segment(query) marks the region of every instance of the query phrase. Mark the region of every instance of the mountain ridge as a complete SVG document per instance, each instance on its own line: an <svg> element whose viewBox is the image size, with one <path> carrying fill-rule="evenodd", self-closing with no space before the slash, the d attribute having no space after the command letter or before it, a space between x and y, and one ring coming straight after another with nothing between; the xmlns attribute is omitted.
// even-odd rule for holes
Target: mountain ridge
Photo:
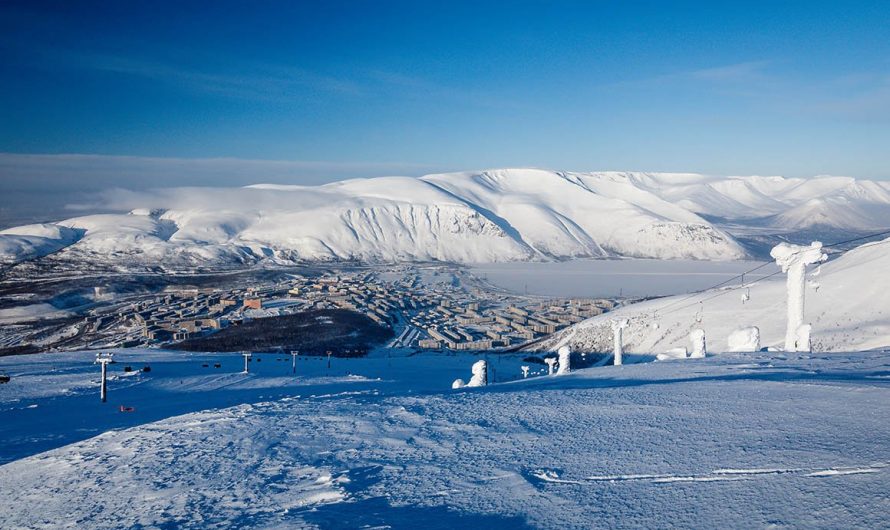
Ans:
<svg viewBox="0 0 890 530"><path fill-rule="evenodd" d="M462 263L620 257L721 260L748 258L750 253L720 219L765 233L810 229L822 226L852 231L890 225L890 184L873 181L858 181L849 177L786 178L782 177L716 177L691 173L599 172L584 173L523 168L433 174L420 177L380 177L343 180L318 186L258 184L236 188L170 188L141 192L110 190L104 197L107 206L130 214L99 214L0 230L0 262L11 264L52 254L52 259L175 264L320 261L440 261Z"/></svg>

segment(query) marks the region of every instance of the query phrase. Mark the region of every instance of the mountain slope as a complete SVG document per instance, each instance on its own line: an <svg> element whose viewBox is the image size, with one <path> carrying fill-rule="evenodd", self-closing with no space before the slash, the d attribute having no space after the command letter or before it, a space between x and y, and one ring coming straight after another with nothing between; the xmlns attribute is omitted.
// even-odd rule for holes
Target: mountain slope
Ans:
<svg viewBox="0 0 890 530"><path fill-rule="evenodd" d="M736 285L716 291L662 298L628 306L582 322L554 336L541 348L552 349L567 344L580 351L611 351L612 337L610 321L615 318L627 318L631 321L624 334L627 351L658 353L689 346L689 333L696 328L705 329L709 351L726 351L728 335L740 327L759 326L762 346L780 347L784 344L785 322L785 276L779 275L752 285L748 291L751 298L744 302L740 299L747 290ZM884 294L890 287L890 239L880 242L863 245L818 268L811 268L809 276L818 287L811 284L807 286L805 321L813 324L812 337L814 351L844 351L890 347L890 300Z"/></svg>
<svg viewBox="0 0 890 530"><path fill-rule="evenodd" d="M82 236L76 241L59 238L41 248L56 249L71 245L53 259L98 260L175 265L209 262L240 262L267 259L281 260L446 261L463 263L617 256L707 259L737 259L746 253L733 239L698 216L626 182L607 182L607 177L536 170L498 170L485 172L432 175L423 178L393 177L349 180L321 186L256 185L244 188L181 188L142 193L125 192L114 195L113 206L132 209L130 214L108 214L74 218L50 225L78 231ZM0 261L15 262L41 253L36 248L28 251L8 236L0 235ZM24 236L36 237L23 227Z"/></svg>

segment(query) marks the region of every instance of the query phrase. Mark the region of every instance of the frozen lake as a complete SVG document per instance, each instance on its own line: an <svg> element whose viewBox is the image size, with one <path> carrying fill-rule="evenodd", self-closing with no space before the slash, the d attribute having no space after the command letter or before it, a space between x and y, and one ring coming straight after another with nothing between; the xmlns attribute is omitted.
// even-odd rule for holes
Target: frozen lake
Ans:
<svg viewBox="0 0 890 530"><path fill-rule="evenodd" d="M514 292L556 297L662 296L685 293L709 287L733 277L764 263L756 261L740 261L718 262L683 260L619 259L615 260L576 260L561 262L529 263L504 263L475 265L470 268L473 273L497 286ZM775 264L770 264L747 276L744 280L749 281L773 273L779 269Z"/></svg>

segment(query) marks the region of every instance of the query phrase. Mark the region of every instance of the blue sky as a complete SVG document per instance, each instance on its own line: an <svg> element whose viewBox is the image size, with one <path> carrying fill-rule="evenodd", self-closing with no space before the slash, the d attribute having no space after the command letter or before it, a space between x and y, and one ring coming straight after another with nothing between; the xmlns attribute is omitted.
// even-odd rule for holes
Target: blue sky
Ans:
<svg viewBox="0 0 890 530"><path fill-rule="evenodd" d="M399 174L509 166L533 166L572 170L695 171L716 174L848 175L869 178L890 177L890 2L635 2L217 2L29 2L0 4L0 151L1 187L21 192L37 173L42 187L57 177L61 189L106 184L89 176L96 163L106 172L125 155L131 166L116 183L140 187L140 164L173 164L178 182L203 184L208 178L231 184L275 180L314 183L350 175ZM192 173L188 168L209 157L230 159L234 169ZM103 155L80 167L73 158L53 159L52 154ZM262 166L261 160L288 161L288 171ZM250 174L243 172L244 159L254 160Z"/></svg>

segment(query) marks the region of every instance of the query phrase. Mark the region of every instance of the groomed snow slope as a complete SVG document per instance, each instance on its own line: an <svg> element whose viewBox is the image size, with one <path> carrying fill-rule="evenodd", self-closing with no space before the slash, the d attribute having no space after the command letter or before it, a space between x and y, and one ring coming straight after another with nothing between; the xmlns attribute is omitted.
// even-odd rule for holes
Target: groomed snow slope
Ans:
<svg viewBox="0 0 890 530"><path fill-rule="evenodd" d="M609 322L614 318L628 318L630 323L624 334L627 350L633 352L662 353L689 346L689 333L698 327L705 330L709 348L716 352L725 349L729 335L736 329L752 326L760 327L762 347L783 347L785 332L785 275L781 274L750 286L750 299L743 303L741 299L746 290L737 283L716 291L662 298L624 307L603 315L586 320L559 333L539 347L555 351L559 346L567 344L580 351L611 351L612 337ZM821 266L821 271L814 277L819 268L811 266L807 277L819 284L818 290L807 283L805 322L813 323L812 338L814 351L839 351L890 347L890 297L885 296L890 288L890 239L860 246ZM770 266L758 273L776 271L777 267Z"/></svg>
<svg viewBox="0 0 890 530"><path fill-rule="evenodd" d="M0 502L4 527L51 528L449 528L472 527L499 528L887 528L887 493L890 477L890 392L886 354L874 352L824 355L728 354L701 360L606 367L457 392L335 392L325 395L283 398L194 413L119 430L0 466ZM432 377L416 355L414 377ZM263 377L247 375L261 388ZM92 417L82 415L80 421L88 428ZM450 374L438 374L444 388ZM350 370L361 374L361 359Z"/></svg>

